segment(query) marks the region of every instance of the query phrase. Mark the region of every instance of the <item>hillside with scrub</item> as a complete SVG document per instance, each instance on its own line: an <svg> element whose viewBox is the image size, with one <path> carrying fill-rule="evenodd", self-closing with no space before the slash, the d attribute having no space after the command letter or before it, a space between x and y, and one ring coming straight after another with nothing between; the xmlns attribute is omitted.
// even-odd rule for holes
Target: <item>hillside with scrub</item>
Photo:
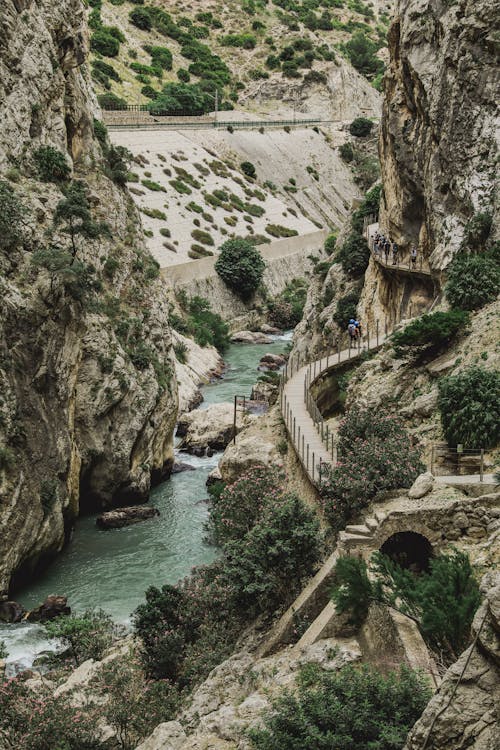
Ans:
<svg viewBox="0 0 500 750"><path fill-rule="evenodd" d="M276 109L307 111L307 97L326 112L328 99L332 100L332 111L341 92L337 72L343 71L347 60L367 84L379 90L386 57L386 39L391 3L365 2L361 0L288 0L235 2L223 3L216 0L205 0L190 7L178 2L117 0L89 0L90 12L92 77L101 103L151 104L156 108L166 108L170 114L199 114L213 110L216 89L221 110L267 108L270 113ZM367 108L371 104L369 94L365 93ZM283 89L288 89L289 96L283 97ZM309 94L303 102L305 88Z"/></svg>

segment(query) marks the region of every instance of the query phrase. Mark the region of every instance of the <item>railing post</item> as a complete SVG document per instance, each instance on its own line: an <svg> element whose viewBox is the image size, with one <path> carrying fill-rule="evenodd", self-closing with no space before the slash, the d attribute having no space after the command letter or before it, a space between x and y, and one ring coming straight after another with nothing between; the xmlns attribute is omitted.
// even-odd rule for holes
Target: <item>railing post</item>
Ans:
<svg viewBox="0 0 500 750"><path fill-rule="evenodd" d="M367 327L367 348L369 351L370 347L370 338L369 327Z"/></svg>
<svg viewBox="0 0 500 750"><path fill-rule="evenodd" d="M304 445L304 435L302 435L302 461L304 461L305 446Z"/></svg>
<svg viewBox="0 0 500 750"><path fill-rule="evenodd" d="M314 483L315 465L315 453L313 450L312 455L312 477Z"/></svg>
<svg viewBox="0 0 500 750"><path fill-rule="evenodd" d="M294 416L293 421L293 444L295 445L296 427L296 419Z"/></svg>
<svg viewBox="0 0 500 750"><path fill-rule="evenodd" d="M237 395L235 395L234 398L234 403L233 424L233 445L237 444L236 443L236 434L237 412Z"/></svg>
<svg viewBox="0 0 500 750"><path fill-rule="evenodd" d="M309 442L307 445L307 451L306 466L306 470L309 471Z"/></svg>
<svg viewBox="0 0 500 750"><path fill-rule="evenodd" d="M349 342L348 359L352 358L351 357L351 344L352 342L350 338Z"/></svg>
<svg viewBox="0 0 500 750"><path fill-rule="evenodd" d="M379 345L379 321L377 318L376 323L376 338L377 348Z"/></svg>
<svg viewBox="0 0 500 750"><path fill-rule="evenodd" d="M299 424L298 429L298 434L297 443L298 441L299 455L300 453L300 446L301 432L301 428Z"/></svg>
<svg viewBox="0 0 500 750"><path fill-rule="evenodd" d="M485 449L481 448L480 459L480 482L483 482L484 470L484 450Z"/></svg>

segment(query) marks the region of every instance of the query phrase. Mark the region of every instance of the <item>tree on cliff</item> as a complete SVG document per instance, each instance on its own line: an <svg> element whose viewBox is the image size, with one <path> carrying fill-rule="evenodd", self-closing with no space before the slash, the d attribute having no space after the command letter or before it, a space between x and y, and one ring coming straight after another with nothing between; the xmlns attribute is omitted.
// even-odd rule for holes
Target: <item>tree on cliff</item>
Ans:
<svg viewBox="0 0 500 750"><path fill-rule="evenodd" d="M65 191L65 197L58 203L54 216L55 225L62 225L61 231L70 237L72 264L77 256L78 248L77 238L81 237L86 240L95 240L102 236L112 237L109 227L105 222L95 222L92 218L87 188L83 181L73 181Z"/></svg>
<svg viewBox="0 0 500 750"><path fill-rule="evenodd" d="M223 281L238 295L243 299L249 299L256 290L261 282L265 266L264 261L258 249L247 240L241 238L225 241L220 249L220 254L215 264L215 269Z"/></svg>

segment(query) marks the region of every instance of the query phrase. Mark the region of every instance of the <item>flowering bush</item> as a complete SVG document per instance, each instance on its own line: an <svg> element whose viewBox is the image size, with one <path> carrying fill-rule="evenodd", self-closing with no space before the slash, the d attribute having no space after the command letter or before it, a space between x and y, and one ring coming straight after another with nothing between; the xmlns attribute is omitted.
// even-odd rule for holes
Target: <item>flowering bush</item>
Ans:
<svg viewBox="0 0 500 750"><path fill-rule="evenodd" d="M93 750L102 747L97 735L97 718L94 704L86 705L84 710L71 706L71 694L67 693L54 698L48 687L40 686L36 692L26 686L22 678L18 677L0 681L0 747L26 750Z"/></svg>
<svg viewBox="0 0 500 750"><path fill-rule="evenodd" d="M242 538L254 525L268 504L282 503L284 496L283 474L275 469L270 469L262 466L255 468L244 474L234 483L225 487L219 495L213 495L208 524L209 536L218 545L230 540Z"/></svg>
<svg viewBox="0 0 500 750"><path fill-rule="evenodd" d="M362 410L355 406L347 415L341 423L339 430L339 461L332 469L328 470L323 479L321 495L326 515L334 530L341 530L379 491L409 486L424 468L420 460L418 451L412 446L410 438L400 421L389 414L376 409Z"/></svg>
<svg viewBox="0 0 500 750"><path fill-rule="evenodd" d="M321 553L321 539L317 517L299 498L285 493L282 475L276 470L259 467L213 497L210 527L211 535L222 544L222 555L214 563L194 569L190 577L175 586L152 587L146 591L146 602L138 607L135 614L135 628L142 640L142 652L144 664L149 674L174 681L180 687L191 686L206 676L210 670L230 654L238 636L250 616L272 613L290 601L298 593L304 579L312 573Z"/></svg>

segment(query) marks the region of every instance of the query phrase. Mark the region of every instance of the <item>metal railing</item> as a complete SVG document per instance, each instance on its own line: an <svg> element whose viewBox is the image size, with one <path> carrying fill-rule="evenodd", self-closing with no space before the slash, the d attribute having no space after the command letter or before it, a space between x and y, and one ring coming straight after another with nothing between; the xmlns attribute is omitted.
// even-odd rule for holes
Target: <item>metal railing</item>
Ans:
<svg viewBox="0 0 500 750"><path fill-rule="evenodd" d="M431 451L431 473L436 476L447 475L451 472L454 476L459 476L475 474L479 474L481 483L483 481L485 470L484 458L485 448L465 448L461 445L451 448L445 443L433 443Z"/></svg>
<svg viewBox="0 0 500 750"><path fill-rule="evenodd" d="M314 382L331 369L358 359L365 353L376 350L382 345L390 331L389 321L385 320L382 325L378 320L372 333L368 328L365 335L358 338L354 344L350 340L347 349L342 349L342 337L338 338L334 349L328 352L319 359L309 361L306 355L299 353L291 356L285 366L281 376L279 393L281 413L298 458L315 485L320 488L326 466L337 462L337 437L325 422L311 391L311 386ZM299 424L284 390L285 384L302 368L304 368L303 401L324 449L330 460L326 461L312 450L304 432L303 426Z"/></svg>

